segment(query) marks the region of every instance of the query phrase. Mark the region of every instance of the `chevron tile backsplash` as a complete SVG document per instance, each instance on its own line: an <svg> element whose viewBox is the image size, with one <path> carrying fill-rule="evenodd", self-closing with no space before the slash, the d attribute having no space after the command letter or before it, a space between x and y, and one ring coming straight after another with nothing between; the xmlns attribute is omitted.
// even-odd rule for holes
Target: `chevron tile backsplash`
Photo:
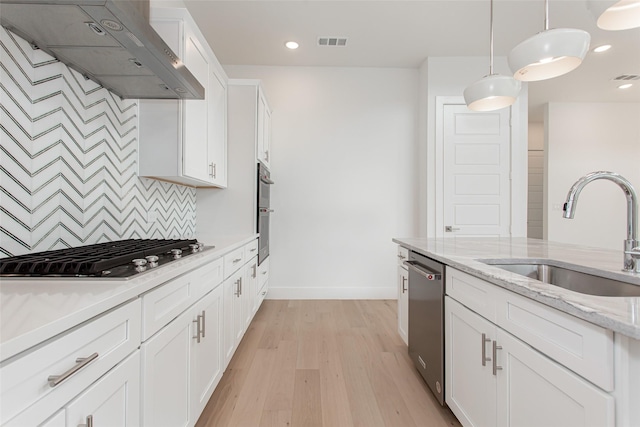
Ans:
<svg viewBox="0 0 640 427"><path fill-rule="evenodd" d="M0 257L128 238L194 238L196 222L196 190L192 188L137 177L138 118L136 100L123 100L38 50L33 50L26 41L0 27Z"/></svg>

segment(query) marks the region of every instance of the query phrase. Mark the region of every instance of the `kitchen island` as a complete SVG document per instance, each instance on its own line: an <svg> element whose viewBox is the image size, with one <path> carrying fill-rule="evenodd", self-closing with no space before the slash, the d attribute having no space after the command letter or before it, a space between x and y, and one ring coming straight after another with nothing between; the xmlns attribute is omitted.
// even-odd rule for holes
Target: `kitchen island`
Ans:
<svg viewBox="0 0 640 427"><path fill-rule="evenodd" d="M623 252L524 238L478 238L435 239L415 238L397 238L392 240L403 247L445 264L444 328L445 344L445 401L463 425L640 425L640 409L636 406L640 398L640 321L638 314L640 297L607 297L583 294L546 283L490 265L518 260L528 263L546 263L640 286L640 275L622 272Z"/></svg>

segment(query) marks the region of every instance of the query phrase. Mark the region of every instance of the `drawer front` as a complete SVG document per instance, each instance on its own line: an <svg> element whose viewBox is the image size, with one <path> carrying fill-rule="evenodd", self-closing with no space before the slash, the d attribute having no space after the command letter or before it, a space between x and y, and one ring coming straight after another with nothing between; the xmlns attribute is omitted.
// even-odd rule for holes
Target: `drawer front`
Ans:
<svg viewBox="0 0 640 427"><path fill-rule="evenodd" d="M205 266L199 268L192 273L195 291L195 300L199 299L205 295L217 286L221 284L224 278L224 262L223 258L216 259L218 260L213 261Z"/></svg>
<svg viewBox="0 0 640 427"><path fill-rule="evenodd" d="M398 246L397 256L398 262L399 265L403 265L404 261L408 260L408 255L409 251L408 249L401 246Z"/></svg>
<svg viewBox="0 0 640 427"><path fill-rule="evenodd" d="M142 341L145 341L176 317L196 301L197 297L197 293L195 288L196 278L195 272L191 272L166 283L150 291L142 296Z"/></svg>
<svg viewBox="0 0 640 427"><path fill-rule="evenodd" d="M224 256L224 277L227 278L236 272L244 263L244 246L231 252Z"/></svg>
<svg viewBox="0 0 640 427"><path fill-rule="evenodd" d="M496 310L495 293L498 289L495 285L488 283L483 280L452 268L446 266L446 280L445 284L446 294L487 319L495 323L496 319Z"/></svg>
<svg viewBox="0 0 640 427"><path fill-rule="evenodd" d="M244 259L247 261L258 255L258 242L259 241L255 240L251 242L244 246Z"/></svg>
<svg viewBox="0 0 640 427"><path fill-rule="evenodd" d="M0 385L1 425L38 425L45 420L36 420L37 417L47 417L55 412L131 353L140 345L140 301L137 299L106 314L89 321L65 334L48 342L25 354L16 356L15 360L0 367L0 376L2 380ZM70 374L53 387L48 380L50 376ZM80 358L86 358L86 363L76 362ZM97 353L97 357L91 357Z"/></svg>
<svg viewBox="0 0 640 427"><path fill-rule="evenodd" d="M552 359L567 367L606 391L612 391L614 386L613 357L613 333L610 331L517 294L501 289L497 289L496 297L498 302L497 317L498 325Z"/></svg>
<svg viewBox="0 0 640 427"><path fill-rule="evenodd" d="M261 289L268 280L269 276L269 258L266 258L258 267L258 289Z"/></svg>

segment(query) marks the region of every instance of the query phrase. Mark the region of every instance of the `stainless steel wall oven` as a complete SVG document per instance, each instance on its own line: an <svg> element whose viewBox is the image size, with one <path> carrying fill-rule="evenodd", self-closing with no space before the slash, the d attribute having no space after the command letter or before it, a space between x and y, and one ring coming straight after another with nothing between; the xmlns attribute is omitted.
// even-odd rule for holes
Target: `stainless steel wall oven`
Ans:
<svg viewBox="0 0 640 427"><path fill-rule="evenodd" d="M270 186L274 183L270 178L270 172L260 161L257 165L258 170L257 195L257 232L260 234L258 240L259 251L258 256L258 264L261 264L269 255L270 216L273 211L270 207Z"/></svg>

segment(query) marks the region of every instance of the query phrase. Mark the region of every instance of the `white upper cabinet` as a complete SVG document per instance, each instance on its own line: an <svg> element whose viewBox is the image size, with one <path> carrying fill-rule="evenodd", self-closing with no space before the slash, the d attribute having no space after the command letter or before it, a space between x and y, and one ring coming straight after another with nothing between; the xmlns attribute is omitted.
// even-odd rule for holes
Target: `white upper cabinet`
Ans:
<svg viewBox="0 0 640 427"><path fill-rule="evenodd" d="M151 8L151 24L167 44L183 61L185 65L205 88L205 100L140 100L139 111L139 175L197 187L227 187L227 76L186 8Z"/></svg>
<svg viewBox="0 0 640 427"><path fill-rule="evenodd" d="M271 134L271 112L262 88L259 88L258 94L257 119L257 159L270 169L270 156Z"/></svg>

